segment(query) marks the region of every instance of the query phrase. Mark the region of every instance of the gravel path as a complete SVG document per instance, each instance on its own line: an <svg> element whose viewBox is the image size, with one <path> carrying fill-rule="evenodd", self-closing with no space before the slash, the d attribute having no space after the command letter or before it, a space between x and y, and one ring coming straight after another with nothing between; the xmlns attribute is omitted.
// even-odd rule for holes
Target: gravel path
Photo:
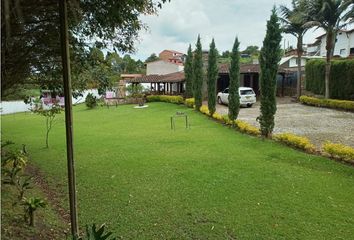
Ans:
<svg viewBox="0 0 354 240"><path fill-rule="evenodd" d="M299 135L307 136L318 148L327 140L337 143L340 143L354 147L354 113L322 108L307 106L297 103L292 102L290 98L278 98L277 111L275 118L275 126L274 133L290 132ZM239 119L247 122L258 127L259 125L256 119L259 115L259 101L251 108L241 108L239 116ZM221 114L228 114L228 107L224 105L217 105L217 112Z"/></svg>

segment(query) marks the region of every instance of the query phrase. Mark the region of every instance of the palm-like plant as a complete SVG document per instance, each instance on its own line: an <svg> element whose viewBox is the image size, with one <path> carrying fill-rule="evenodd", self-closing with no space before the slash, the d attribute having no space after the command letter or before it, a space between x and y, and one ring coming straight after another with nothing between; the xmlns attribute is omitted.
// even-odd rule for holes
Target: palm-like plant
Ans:
<svg viewBox="0 0 354 240"><path fill-rule="evenodd" d="M308 7L308 0L292 0L292 10L283 5L280 6L280 9L282 17L280 19L282 23L282 29L284 33L291 34L297 38L297 55L298 60L297 83L297 98L301 97L301 58L303 54L303 38L305 34L309 28L306 24L309 20Z"/></svg>
<svg viewBox="0 0 354 240"><path fill-rule="evenodd" d="M331 66L331 59L333 55L335 44L336 36L339 30L340 30L347 26L349 22L353 21L354 11L354 0L316 0L312 1L309 1L309 15L311 19L305 26L310 27L316 26L323 29L326 33L326 59L325 82L325 98L330 98L329 89L329 81Z"/></svg>

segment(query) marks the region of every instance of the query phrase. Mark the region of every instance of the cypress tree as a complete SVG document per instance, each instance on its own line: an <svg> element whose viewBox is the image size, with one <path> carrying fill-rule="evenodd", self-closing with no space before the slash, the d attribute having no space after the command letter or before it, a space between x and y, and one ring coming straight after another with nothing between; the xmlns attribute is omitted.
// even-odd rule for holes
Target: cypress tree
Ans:
<svg viewBox="0 0 354 240"><path fill-rule="evenodd" d="M200 40L200 35L198 35L198 37L196 45L196 49L194 57L193 66L193 72L194 76L193 80L194 80L193 84L194 92L195 104L197 111L200 111L200 107L202 106L202 95L203 75L203 67L202 50L202 46Z"/></svg>
<svg viewBox="0 0 354 240"><path fill-rule="evenodd" d="M185 75L186 85L186 89L185 96L188 98L193 97L193 55L191 47L191 45L189 45L184 69Z"/></svg>
<svg viewBox="0 0 354 240"><path fill-rule="evenodd" d="M216 48L215 45L214 39L212 39L212 41L210 45L210 48L208 58L207 80L208 86L207 84L208 90L208 108L211 116L215 113L216 109L216 83L218 76L217 57L218 53Z"/></svg>
<svg viewBox="0 0 354 240"><path fill-rule="evenodd" d="M261 71L260 76L261 100L261 105L260 109L261 113L257 119L260 123L261 134L266 137L271 137L274 126L274 116L276 112L276 81L278 69L278 64L281 58L281 48L280 43L282 38L279 20L274 7L270 19L267 23L267 30L265 38L263 42L263 46L260 53L259 59Z"/></svg>
<svg viewBox="0 0 354 240"><path fill-rule="evenodd" d="M240 44L237 37L236 38L233 47L231 55L230 77L229 92L228 101L229 99L229 106L228 104L229 112L229 119L233 121L237 119L239 113L240 105L239 87L240 75L240 59L239 46Z"/></svg>

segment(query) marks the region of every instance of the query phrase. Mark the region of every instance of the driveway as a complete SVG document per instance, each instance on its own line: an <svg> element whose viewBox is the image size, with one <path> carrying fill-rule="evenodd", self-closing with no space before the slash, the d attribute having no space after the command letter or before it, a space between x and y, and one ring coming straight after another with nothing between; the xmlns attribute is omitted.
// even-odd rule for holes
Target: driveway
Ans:
<svg viewBox="0 0 354 240"><path fill-rule="evenodd" d="M277 98L277 112L275 118L275 124L274 133L279 133L288 132L308 137L318 148L327 140L337 143L340 143L354 147L354 113L322 108L307 106L297 103L291 101L291 98ZM247 122L255 126L260 126L256 120L259 115L260 109L259 110L260 104L258 101L252 108L241 108L238 118ZM228 114L228 107L224 105L217 105L217 112L221 114Z"/></svg>

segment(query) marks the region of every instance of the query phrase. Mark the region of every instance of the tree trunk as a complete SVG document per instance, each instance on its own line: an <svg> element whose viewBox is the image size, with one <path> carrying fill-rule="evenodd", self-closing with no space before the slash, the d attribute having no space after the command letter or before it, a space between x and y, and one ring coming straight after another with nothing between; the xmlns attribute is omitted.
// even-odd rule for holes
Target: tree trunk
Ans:
<svg viewBox="0 0 354 240"><path fill-rule="evenodd" d="M46 148L49 148L49 140L48 142L49 134L49 120L47 116L46 121Z"/></svg>
<svg viewBox="0 0 354 240"><path fill-rule="evenodd" d="M333 29L331 29L327 31L326 46L326 58L325 77L325 98L330 98L329 85L330 78L331 62L331 58L333 54L334 43L335 39L335 35Z"/></svg>
<svg viewBox="0 0 354 240"><path fill-rule="evenodd" d="M34 211L30 209L29 212L29 216L30 220L29 225L33 227L34 225Z"/></svg>
<svg viewBox="0 0 354 240"><path fill-rule="evenodd" d="M297 99L299 99L301 95L301 77L302 73L301 68L301 59L303 52L302 46L303 40L303 38L301 34L298 38L297 47L298 62L297 79Z"/></svg>

